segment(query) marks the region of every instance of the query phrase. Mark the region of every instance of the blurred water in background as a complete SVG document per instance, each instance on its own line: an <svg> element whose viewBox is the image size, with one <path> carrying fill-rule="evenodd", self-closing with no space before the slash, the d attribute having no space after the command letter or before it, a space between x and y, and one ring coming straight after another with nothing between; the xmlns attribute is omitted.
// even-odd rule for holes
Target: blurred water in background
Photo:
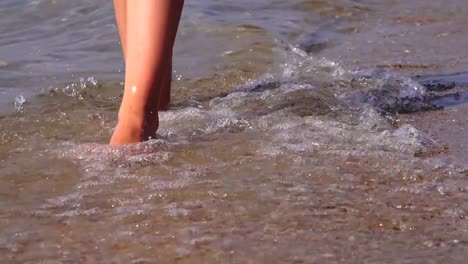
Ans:
<svg viewBox="0 0 468 264"><path fill-rule="evenodd" d="M0 255L5 263L69 262L74 263L110 262L115 263L432 263L462 263L467 256L467 196L468 156L466 150L468 66L467 7L464 0L431 1L419 0L334 0L186 1L175 50L173 105L171 110L162 114L158 140L116 149L105 146L113 129L122 92L123 62L111 1L105 0L3 0L0 4Z"/></svg>

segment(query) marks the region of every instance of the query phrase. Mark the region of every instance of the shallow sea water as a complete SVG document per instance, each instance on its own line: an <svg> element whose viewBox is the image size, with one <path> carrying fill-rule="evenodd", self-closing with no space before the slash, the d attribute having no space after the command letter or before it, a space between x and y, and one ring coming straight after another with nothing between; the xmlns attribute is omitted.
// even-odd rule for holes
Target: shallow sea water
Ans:
<svg viewBox="0 0 468 264"><path fill-rule="evenodd" d="M462 0L432 1L363 0L309 1L187 1L175 50L173 100L171 110L160 114L161 124L157 139L116 149L106 146L113 129L122 91L123 66L111 1L75 1L55 0L7 1L0 4L0 263L463 263L468 256L467 190L468 186L467 119L468 77L466 4Z"/></svg>

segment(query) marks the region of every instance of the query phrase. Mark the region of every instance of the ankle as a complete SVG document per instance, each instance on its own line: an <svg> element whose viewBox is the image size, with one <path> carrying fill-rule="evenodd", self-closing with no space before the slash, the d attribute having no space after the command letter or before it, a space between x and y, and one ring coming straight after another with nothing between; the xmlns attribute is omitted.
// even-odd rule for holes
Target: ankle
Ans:
<svg viewBox="0 0 468 264"><path fill-rule="evenodd" d="M156 133L158 129L159 125L159 115L157 111L155 112L151 111L153 112L149 112L145 115L145 119L143 131L143 140L147 140L156 138Z"/></svg>
<svg viewBox="0 0 468 264"><path fill-rule="evenodd" d="M118 122L111 139L110 144L113 145L119 145L135 143L141 142L143 140L142 137L144 127L144 123L143 119L137 116L125 115L119 115Z"/></svg>

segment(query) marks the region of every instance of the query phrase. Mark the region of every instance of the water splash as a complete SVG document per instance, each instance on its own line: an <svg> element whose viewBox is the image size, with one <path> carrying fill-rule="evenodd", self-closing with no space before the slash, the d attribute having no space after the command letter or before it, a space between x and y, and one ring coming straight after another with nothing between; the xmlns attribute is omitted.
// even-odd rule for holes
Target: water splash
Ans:
<svg viewBox="0 0 468 264"><path fill-rule="evenodd" d="M99 87L99 83L95 77L81 77L77 82L73 82L68 84L63 87L56 87L49 89L48 94L51 95L58 95L62 94L66 96L71 97L78 100L82 100L86 98L88 93L91 93L92 88L96 88Z"/></svg>
<svg viewBox="0 0 468 264"><path fill-rule="evenodd" d="M24 108L24 104L26 103L26 100L24 96L23 95L19 95L15 97L15 99L14 106L16 111L19 112L23 112Z"/></svg>

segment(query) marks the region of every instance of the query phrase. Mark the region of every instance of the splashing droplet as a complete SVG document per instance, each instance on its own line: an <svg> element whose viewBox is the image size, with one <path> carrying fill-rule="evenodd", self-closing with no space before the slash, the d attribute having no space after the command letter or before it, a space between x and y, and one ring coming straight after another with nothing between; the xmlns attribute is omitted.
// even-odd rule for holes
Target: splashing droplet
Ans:
<svg viewBox="0 0 468 264"><path fill-rule="evenodd" d="M24 109L24 105L26 101L25 97L23 95L19 95L15 97L15 110L18 112L22 112Z"/></svg>

